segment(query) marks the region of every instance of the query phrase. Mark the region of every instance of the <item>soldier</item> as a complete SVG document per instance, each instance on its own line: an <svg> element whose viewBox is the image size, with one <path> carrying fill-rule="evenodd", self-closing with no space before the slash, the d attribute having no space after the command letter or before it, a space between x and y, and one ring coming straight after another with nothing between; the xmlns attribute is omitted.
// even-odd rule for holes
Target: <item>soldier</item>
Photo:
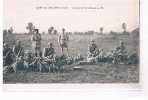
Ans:
<svg viewBox="0 0 148 100"><path fill-rule="evenodd" d="M25 53L24 57L25 61L29 63L30 64L33 60L33 56L31 51L27 50Z"/></svg>
<svg viewBox="0 0 148 100"><path fill-rule="evenodd" d="M93 56L93 57L97 56L99 52L98 51L97 45L96 44L94 40L91 40L91 41L88 48L88 55Z"/></svg>
<svg viewBox="0 0 148 100"><path fill-rule="evenodd" d="M45 58L45 57L50 59L54 58L55 54L55 49L53 48L53 44L52 43L48 43L48 47L46 48L44 48L44 54L43 52L44 56L43 54L44 58Z"/></svg>
<svg viewBox="0 0 148 100"><path fill-rule="evenodd" d="M32 45L34 53L36 57L41 57L42 54L41 49L41 35L39 33L39 29L34 29L34 33L31 38L32 42Z"/></svg>
<svg viewBox="0 0 148 100"><path fill-rule="evenodd" d="M25 61L23 57L24 56L21 56L15 60L17 61L12 65L16 73L18 70L24 70L29 66L26 66L25 62L23 61Z"/></svg>
<svg viewBox="0 0 148 100"><path fill-rule="evenodd" d="M95 62L97 57L98 57L99 53L97 46L94 40L91 40L91 41L88 48L88 53L87 60L90 62Z"/></svg>
<svg viewBox="0 0 148 100"><path fill-rule="evenodd" d="M115 58L113 59L117 60L113 62L115 62L118 63L116 62L122 63L120 62L125 62L125 61L127 57L127 53L126 48L123 41L120 41L120 45L118 46L114 52L114 56Z"/></svg>
<svg viewBox="0 0 148 100"><path fill-rule="evenodd" d="M115 48L117 49L119 53L124 54L126 53L126 48L123 41L120 41L120 43L119 47Z"/></svg>
<svg viewBox="0 0 148 100"><path fill-rule="evenodd" d="M31 51L27 50L24 55L24 66L25 64L26 68L30 68L30 65L33 61L33 56Z"/></svg>
<svg viewBox="0 0 148 100"><path fill-rule="evenodd" d="M17 40L16 43L13 48L13 53L15 57L15 63L12 65L16 73L18 70L24 70L26 66L24 64L24 49L22 45L20 40Z"/></svg>
<svg viewBox="0 0 148 100"><path fill-rule="evenodd" d="M16 43L16 45L14 45L13 50L14 55L16 58L16 59L20 57L20 56L24 56L24 49L21 44L21 41L17 40Z"/></svg>
<svg viewBox="0 0 148 100"><path fill-rule="evenodd" d="M105 53L103 49L99 49L99 53L98 58L100 59L97 59L101 62L105 62Z"/></svg>
<svg viewBox="0 0 148 100"><path fill-rule="evenodd" d="M3 59L4 63L3 61L4 65L4 66L11 65L13 62L13 53L11 48L9 48L8 44L4 43L3 46L4 46L3 49Z"/></svg>
<svg viewBox="0 0 148 100"><path fill-rule="evenodd" d="M48 47L43 49L45 50L44 51L43 55L45 60L44 61L48 63L50 65L50 69L53 73L54 69L53 67L56 67L54 66L55 58L55 50L52 43L48 43Z"/></svg>
<svg viewBox="0 0 148 100"><path fill-rule="evenodd" d="M68 57L69 55L68 48L68 44L69 38L67 34L65 33L65 29L63 27L62 32L62 33L59 37L59 42L63 56L64 54L64 48L66 48Z"/></svg>

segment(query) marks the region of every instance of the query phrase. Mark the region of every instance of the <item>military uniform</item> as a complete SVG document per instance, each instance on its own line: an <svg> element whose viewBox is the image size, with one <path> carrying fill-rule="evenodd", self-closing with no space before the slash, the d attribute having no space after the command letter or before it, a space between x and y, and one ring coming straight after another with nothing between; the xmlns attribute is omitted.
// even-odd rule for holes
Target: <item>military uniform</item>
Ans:
<svg viewBox="0 0 148 100"><path fill-rule="evenodd" d="M7 47L3 49L3 59L4 63L3 61L4 65L4 66L11 65L13 62L13 54L12 56L13 53L11 48Z"/></svg>
<svg viewBox="0 0 148 100"><path fill-rule="evenodd" d="M95 41L91 41L91 43L88 48L88 52L87 61L90 62L96 62L99 54L97 46L94 42Z"/></svg>
<svg viewBox="0 0 148 100"><path fill-rule="evenodd" d="M25 61L29 63L31 63L32 59L33 61L33 56L31 52L30 51L26 51L24 57Z"/></svg>
<svg viewBox="0 0 148 100"><path fill-rule="evenodd" d="M63 56L64 54L64 48L66 48L67 52L67 56L69 56L68 46L68 42L69 38L67 34L65 33L65 29L64 28L62 29L63 33L59 36L59 42Z"/></svg>
<svg viewBox="0 0 148 100"><path fill-rule="evenodd" d="M123 55L126 54L126 49L124 45L122 45L116 48L116 49L119 55Z"/></svg>
<svg viewBox="0 0 148 100"><path fill-rule="evenodd" d="M22 70L26 69L26 65L24 64L24 60L23 56L20 56L14 64L15 71L17 72L18 70Z"/></svg>
<svg viewBox="0 0 148 100"><path fill-rule="evenodd" d="M60 44L61 47L66 48L68 47L67 43L68 39L68 36L65 34L63 34L59 36L59 40Z"/></svg>
<svg viewBox="0 0 148 100"><path fill-rule="evenodd" d="M99 51L98 60L101 62L105 62L106 58L105 60L105 53L103 49L100 49Z"/></svg>
<svg viewBox="0 0 148 100"><path fill-rule="evenodd" d="M88 55L94 57L98 55L98 49L96 44L94 43L93 43L89 45L88 50ZM93 42L93 41L92 40L92 42Z"/></svg>
<svg viewBox="0 0 148 100"><path fill-rule="evenodd" d="M53 47L49 48L45 48L44 51L44 57L47 57L52 59L54 57L55 51Z"/></svg>
<svg viewBox="0 0 148 100"><path fill-rule="evenodd" d="M16 57L24 56L24 50L22 46L20 45L15 45L13 48L13 52Z"/></svg>
<svg viewBox="0 0 148 100"><path fill-rule="evenodd" d="M127 52L123 42L121 40L120 45L121 46L118 46L114 52L114 62L117 63L121 63L126 61L127 57Z"/></svg>
<svg viewBox="0 0 148 100"><path fill-rule="evenodd" d="M53 46L52 43L48 43L48 46L50 47L44 48L43 57L44 55L44 60L45 64L44 62L45 68L45 69L50 71L53 72L54 72L55 68L55 64L54 66L55 62L55 49L51 46ZM47 62L48 66L46 64Z"/></svg>
<svg viewBox="0 0 148 100"><path fill-rule="evenodd" d="M31 37L32 43L33 51L36 57L37 56L41 56L41 35L39 34L33 34L32 39Z"/></svg>

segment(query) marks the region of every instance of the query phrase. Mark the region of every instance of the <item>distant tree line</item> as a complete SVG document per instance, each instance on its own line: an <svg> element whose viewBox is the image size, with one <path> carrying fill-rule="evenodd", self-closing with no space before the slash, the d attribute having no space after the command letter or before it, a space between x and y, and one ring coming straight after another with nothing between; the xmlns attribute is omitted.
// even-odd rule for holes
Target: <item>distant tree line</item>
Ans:
<svg viewBox="0 0 148 100"><path fill-rule="evenodd" d="M92 30L90 30L86 32L66 32L67 34L72 35L91 35L96 34L100 35L105 34L104 31L104 27L100 27L99 30L101 31L97 32L96 32ZM120 32L114 32L112 29L109 33L109 34L114 35L118 34L122 34L129 35L129 32L127 32L127 25L124 21L124 23L122 23L122 30L124 31ZM32 22L28 22L26 27L26 31L27 30L29 31L26 33L30 34L33 34L34 33L34 29L36 28L34 24ZM46 33L50 35L55 35L59 34L56 28L52 26L48 28L47 31L48 32L42 32L42 34L46 34ZM13 28L11 27L8 29L4 29L3 32L4 36L6 34L13 34Z"/></svg>

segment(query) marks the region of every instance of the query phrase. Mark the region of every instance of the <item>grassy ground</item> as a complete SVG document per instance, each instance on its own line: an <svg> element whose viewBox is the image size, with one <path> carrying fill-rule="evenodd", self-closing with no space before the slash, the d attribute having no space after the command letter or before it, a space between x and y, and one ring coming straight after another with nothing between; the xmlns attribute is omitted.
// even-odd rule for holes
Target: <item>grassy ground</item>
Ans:
<svg viewBox="0 0 148 100"><path fill-rule="evenodd" d="M99 64L95 65L88 65L78 66L81 67L81 70L73 70L72 68L68 68L68 66L65 66L65 68L64 72L60 73L50 73L32 72L23 72L7 74L4 75L4 83L134 83L139 81L139 69L137 65L122 65L104 64Z"/></svg>
<svg viewBox="0 0 148 100"><path fill-rule="evenodd" d="M4 74L4 83L124 83L131 82L129 83L138 82L139 80L139 66L137 65L124 65L104 64L100 64L102 63L95 65L83 65L79 66L83 69L79 70L73 70L68 66L64 66L64 70L65 69L63 73L51 73L31 72L24 72L14 73ZM117 46L119 45L119 41L121 40L125 42L125 46L127 47L127 51L130 53L137 52L138 54L139 50L139 41L137 37L133 37L125 35L120 36L106 35L95 35L91 36L85 35L82 36L78 35L71 35L70 38L69 45L69 49L70 55L76 55L79 53L86 57L87 54L87 50L89 41L93 39L95 40L98 46L98 48L102 48L107 52L113 49ZM30 35L12 35L4 38L5 41L10 43L12 46L14 42L14 40L18 39L21 40L25 49L26 50L30 49L31 51L31 46ZM47 46L48 41L49 42L53 42L56 50L57 55L61 55L61 53L57 40L58 40L58 36L46 35L42 35L42 48Z"/></svg>

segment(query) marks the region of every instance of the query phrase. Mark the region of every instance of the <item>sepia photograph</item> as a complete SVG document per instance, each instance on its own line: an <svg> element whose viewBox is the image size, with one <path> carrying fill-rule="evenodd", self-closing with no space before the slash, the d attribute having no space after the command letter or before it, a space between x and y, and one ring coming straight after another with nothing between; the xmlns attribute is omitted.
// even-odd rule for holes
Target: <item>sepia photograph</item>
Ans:
<svg viewBox="0 0 148 100"><path fill-rule="evenodd" d="M3 68L3 84L15 84L19 83L26 84L57 83L100 83L106 84L107 83L140 83L140 14L140 0L84 0L63 0L3 0Z"/></svg>

